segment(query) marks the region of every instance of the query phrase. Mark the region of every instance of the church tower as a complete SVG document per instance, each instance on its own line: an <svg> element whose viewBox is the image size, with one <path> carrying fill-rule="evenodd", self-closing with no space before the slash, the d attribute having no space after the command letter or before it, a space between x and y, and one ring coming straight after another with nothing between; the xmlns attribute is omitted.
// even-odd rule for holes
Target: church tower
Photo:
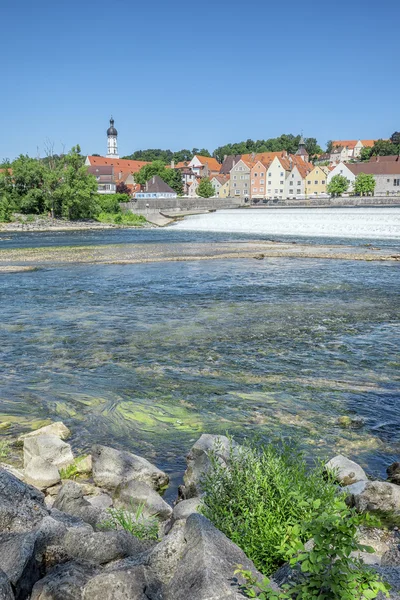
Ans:
<svg viewBox="0 0 400 600"><path fill-rule="evenodd" d="M301 136L296 154L297 155L301 157L303 161L308 162L309 158L309 157L308 153L306 149L306 144L302 134Z"/></svg>
<svg viewBox="0 0 400 600"><path fill-rule="evenodd" d="M119 159L118 151L117 140L118 133L114 125L114 120L111 116L110 122L110 126L107 130L107 158L114 158Z"/></svg>

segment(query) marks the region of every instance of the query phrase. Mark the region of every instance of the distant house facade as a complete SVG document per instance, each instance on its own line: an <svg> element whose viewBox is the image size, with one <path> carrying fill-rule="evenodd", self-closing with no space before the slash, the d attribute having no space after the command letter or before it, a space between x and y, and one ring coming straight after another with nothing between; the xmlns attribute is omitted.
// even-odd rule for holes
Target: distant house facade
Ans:
<svg viewBox="0 0 400 600"><path fill-rule="evenodd" d="M283 199L285 196L286 171L289 171L289 160L285 157L278 157L276 156L271 163L267 170L266 178L267 182L267 197L272 198Z"/></svg>
<svg viewBox="0 0 400 600"><path fill-rule="evenodd" d="M88 166L87 172L94 176L97 182L97 190L99 194L116 194L116 185L114 177L114 168L111 164L106 166Z"/></svg>
<svg viewBox="0 0 400 600"><path fill-rule="evenodd" d="M261 199L266 197L266 174L267 168L261 161L257 161L251 165L250 180L251 180L250 191L250 197L256 199Z"/></svg>
<svg viewBox="0 0 400 600"><path fill-rule="evenodd" d="M197 155L195 155L189 163L188 166L193 172L196 177L208 177L210 178L214 175L219 174L221 168L221 164L213 157L208 157Z"/></svg>
<svg viewBox="0 0 400 600"><path fill-rule="evenodd" d="M227 182L229 188L229 175L214 175L210 180L210 182L214 188L215 192L214 196L219 197L221 197L221 191Z"/></svg>
<svg viewBox="0 0 400 600"><path fill-rule="evenodd" d="M330 171L327 167L317 165L307 174L305 182L305 196L311 196L323 194L326 194L327 188L327 178Z"/></svg>
<svg viewBox="0 0 400 600"><path fill-rule="evenodd" d="M362 149L365 148L372 148L376 140L337 140L332 142L332 150L330 156L330 160L335 163L342 162L346 162L352 160L357 160L360 158Z"/></svg>
<svg viewBox="0 0 400 600"><path fill-rule="evenodd" d="M144 190L136 193L136 198L149 199L168 199L177 197L177 193L157 175L156 175L146 182Z"/></svg>
<svg viewBox="0 0 400 600"><path fill-rule="evenodd" d="M250 174L251 170L247 163L240 159L232 168L230 174L230 196L238 198L250 198Z"/></svg>
<svg viewBox="0 0 400 600"><path fill-rule="evenodd" d="M400 196L400 156L393 156L389 157L383 156L372 161L364 163L349 164L348 167L352 174L354 179L361 173L373 175L376 183L374 194L376 196Z"/></svg>
<svg viewBox="0 0 400 600"><path fill-rule="evenodd" d="M297 165L293 165L291 170L287 174L285 181L284 196L286 198L294 198L301 195L305 195L305 183L303 175L300 171ZM303 160L303 158L300 159Z"/></svg>
<svg viewBox="0 0 400 600"><path fill-rule="evenodd" d="M351 191L354 183L355 177L354 173L349 169L350 165L341 162L337 165L328 173L327 178L327 186L335 175L340 175L344 177L350 181L349 191Z"/></svg>

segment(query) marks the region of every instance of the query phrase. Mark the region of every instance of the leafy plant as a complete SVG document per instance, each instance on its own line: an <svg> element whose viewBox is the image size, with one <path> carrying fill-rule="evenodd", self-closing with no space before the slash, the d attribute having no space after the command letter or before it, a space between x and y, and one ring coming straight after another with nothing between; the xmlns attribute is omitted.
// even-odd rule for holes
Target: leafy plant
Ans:
<svg viewBox="0 0 400 600"><path fill-rule="evenodd" d="M270 574L286 560L286 554L282 546L288 528L302 522L309 522L320 513L322 509L314 507L313 500L319 500L326 511L332 512L337 490L332 480L323 476L323 468L320 464L309 470L301 452L291 445L285 444L281 446L248 444L239 451L232 445L227 467L218 460L217 453L211 454L211 467L205 476L202 485L205 493L202 511L214 524L218 528L237 544L263 573ZM310 536L306 530L301 532L300 539L305 542Z"/></svg>
<svg viewBox="0 0 400 600"><path fill-rule="evenodd" d="M10 452L10 442L7 440L1 440L0 443L0 460L7 458Z"/></svg>
<svg viewBox="0 0 400 600"><path fill-rule="evenodd" d="M59 474L60 472L60 477L62 480L65 479L73 479L78 473L77 464L73 463L64 468L60 469Z"/></svg>
<svg viewBox="0 0 400 600"><path fill-rule="evenodd" d="M327 192L333 196L339 196L348 190L350 182L347 178L342 175L337 175L333 176L331 180L327 186Z"/></svg>
<svg viewBox="0 0 400 600"><path fill-rule="evenodd" d="M117 529L122 528L141 540L158 540L159 531L157 518L153 517L148 518L143 515L144 503L142 503L135 509L133 506L131 511L119 508L110 508L106 510L111 517L101 523L101 529Z"/></svg>
<svg viewBox="0 0 400 600"><path fill-rule="evenodd" d="M376 182L373 175L363 173L359 173L356 178L354 184L354 189L355 193L362 196L371 194L375 191Z"/></svg>
<svg viewBox="0 0 400 600"><path fill-rule="evenodd" d="M135 214L130 212L124 213L119 212L115 214L103 212L97 216L97 221L104 223L117 224L133 226L141 226L147 222L144 216Z"/></svg>
<svg viewBox="0 0 400 600"><path fill-rule="evenodd" d="M297 524L288 528L286 536L282 541L281 548L287 555L290 564L295 570L296 575L292 583L283 585L283 593L272 590L269 578L259 583L250 571L243 571L240 566L236 573L240 573L247 582L245 589L248 597L263 600L313 600L373 600L381 592L388 597L388 588L380 579L377 573L363 564L361 560L355 557L357 552L374 552L373 548L359 544L357 540L357 528L368 521L373 524L369 516L356 514L355 509L351 509L338 497L333 504L333 512L323 511L308 524ZM307 549L301 539L304 532L312 536L313 543L311 549ZM322 504L318 499L312 503L314 509L318 510Z"/></svg>

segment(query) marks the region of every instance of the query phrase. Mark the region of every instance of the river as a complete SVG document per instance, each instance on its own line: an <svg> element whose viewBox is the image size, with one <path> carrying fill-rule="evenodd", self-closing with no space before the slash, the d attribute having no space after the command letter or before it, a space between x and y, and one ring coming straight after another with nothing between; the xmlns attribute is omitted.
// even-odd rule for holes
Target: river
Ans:
<svg viewBox="0 0 400 600"><path fill-rule="evenodd" d="M47 265L37 271L0 275L0 420L12 421L12 426L1 435L14 435L46 420L62 420L73 430L72 446L81 452L97 442L138 452L168 471L174 480L185 467L185 454L202 432L231 433L240 438L257 434L270 441L283 436L297 439L310 457L325 457L340 452L360 462L375 476L384 476L386 466L398 458L400 447L400 322L399 263L309 259L272 258L261 261L247 259L116 265L90 264ZM255 237L248 229L234 233L248 217L246 211L236 211L224 232L212 232L222 221L219 213L186 220L167 230L24 233L0 234L0 248L122 243L188 242ZM379 223L380 239L360 222L358 237L342 231L342 237L330 238L336 243L351 238L354 244L381 242L399 250L398 213L389 218L390 236ZM341 429L336 419L343 415L362 417L366 423L360 430ZM265 226L257 235L267 236L272 211L254 211ZM208 221L208 231L187 231L189 227ZM292 235L285 229L273 233L280 238ZM315 241L310 223L307 239ZM348 218L342 213L342 221L347 228Z"/></svg>

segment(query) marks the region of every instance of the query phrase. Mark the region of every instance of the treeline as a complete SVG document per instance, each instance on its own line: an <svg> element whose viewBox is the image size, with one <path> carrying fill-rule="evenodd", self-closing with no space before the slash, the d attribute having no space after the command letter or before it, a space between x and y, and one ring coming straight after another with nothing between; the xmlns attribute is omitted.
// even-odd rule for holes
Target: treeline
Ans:
<svg viewBox="0 0 400 600"><path fill-rule="evenodd" d="M141 160L150 162L160 160L168 165L173 159L174 163L189 161L196 155L208 156L212 156L222 163L225 155L256 153L286 151L293 154L297 151L301 136L290 134L284 134L276 138L255 141L251 139L241 142L229 144L216 148L212 154L206 149L202 149L194 148L191 150L184 149L176 152L169 150L156 149L140 150L122 158L133 160ZM311 157L323 152L317 142L316 138L305 138L306 149Z"/></svg>
<svg viewBox="0 0 400 600"><path fill-rule="evenodd" d="M65 218L70 220L95 218L103 212L112 213L119 212L119 196L114 195L110 203L110 198L104 198L97 193L97 182L95 177L87 172L87 168L84 164L85 157L81 154L79 146L74 146L69 153L61 156L50 156L43 160L31 158L26 155L21 155L12 163L3 163L0 174L0 221L11 221L13 213L44 215L51 215L58 218ZM126 199L125 195L122 200Z"/></svg>

